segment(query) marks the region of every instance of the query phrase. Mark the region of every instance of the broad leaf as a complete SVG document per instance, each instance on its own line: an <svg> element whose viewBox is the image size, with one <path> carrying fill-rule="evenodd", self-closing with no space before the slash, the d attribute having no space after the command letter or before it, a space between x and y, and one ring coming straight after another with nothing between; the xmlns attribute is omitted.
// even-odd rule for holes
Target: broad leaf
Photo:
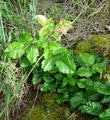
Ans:
<svg viewBox="0 0 110 120"><path fill-rule="evenodd" d="M93 101L100 101L100 98L101 100L103 96L100 94L96 92L97 93L87 95L88 99L88 100Z"/></svg>
<svg viewBox="0 0 110 120"><path fill-rule="evenodd" d="M69 85L74 86L75 84L76 83L74 78L68 78L68 81Z"/></svg>
<svg viewBox="0 0 110 120"><path fill-rule="evenodd" d="M31 65L31 64L27 58L26 57L22 57L20 60L20 66L24 68L25 68Z"/></svg>
<svg viewBox="0 0 110 120"><path fill-rule="evenodd" d="M89 101L85 104L87 105L83 105L78 108L80 109L82 113L88 113L89 114L98 116L101 112L102 110L102 105L100 103L96 102Z"/></svg>
<svg viewBox="0 0 110 120"><path fill-rule="evenodd" d="M99 87L100 89L100 86L103 84L101 83L103 82L98 81L94 82L94 88L96 91Z"/></svg>
<svg viewBox="0 0 110 120"><path fill-rule="evenodd" d="M95 87L94 83L92 86L87 88L85 92L86 96L89 101L100 101L102 99L103 95L98 93L96 89L97 88L93 88Z"/></svg>
<svg viewBox="0 0 110 120"><path fill-rule="evenodd" d="M70 107L73 109L77 107L82 104L86 103L86 99L83 93L82 92L78 92L75 94L74 95L70 100Z"/></svg>
<svg viewBox="0 0 110 120"><path fill-rule="evenodd" d="M76 86L72 87L74 86L67 86L69 87L65 86L67 87L58 88L57 92L60 93L64 93L62 94L66 93L70 93L69 92L73 94L79 91L80 93L80 89Z"/></svg>
<svg viewBox="0 0 110 120"><path fill-rule="evenodd" d="M76 73L78 75L82 77L88 77L92 76L92 71L91 73L90 68L86 67L82 67L78 69Z"/></svg>
<svg viewBox="0 0 110 120"><path fill-rule="evenodd" d="M52 83L49 84L45 82L41 87L41 91L47 92L45 91L55 92L56 90L56 85Z"/></svg>
<svg viewBox="0 0 110 120"><path fill-rule="evenodd" d="M62 86L64 87L69 84L69 85L73 85L71 86L75 85L75 79L73 78L64 77L63 80Z"/></svg>
<svg viewBox="0 0 110 120"><path fill-rule="evenodd" d="M68 83L68 79L65 77L63 78L62 87L65 87Z"/></svg>
<svg viewBox="0 0 110 120"><path fill-rule="evenodd" d="M41 87L41 91L44 91L45 92L50 90L51 88L50 84L49 84L45 82Z"/></svg>
<svg viewBox="0 0 110 120"><path fill-rule="evenodd" d="M54 63L54 58L50 58L52 57L48 58L44 60L43 59L42 66L43 70L45 71L49 71L53 69Z"/></svg>
<svg viewBox="0 0 110 120"><path fill-rule="evenodd" d="M36 62L39 55L39 53L38 49L35 45L31 45L26 51L26 56L30 62L31 64L32 62L32 64Z"/></svg>
<svg viewBox="0 0 110 120"><path fill-rule="evenodd" d="M61 97L60 96L57 100L57 103L60 104L65 103L63 102L68 101L69 96L68 93L63 94Z"/></svg>
<svg viewBox="0 0 110 120"><path fill-rule="evenodd" d="M58 88L57 92L60 93L68 93L69 92L67 87L61 87L63 88Z"/></svg>
<svg viewBox="0 0 110 120"><path fill-rule="evenodd" d="M95 56L94 55L82 52L79 54L79 55L82 60L87 66L92 66L90 65L94 64L95 60Z"/></svg>
<svg viewBox="0 0 110 120"><path fill-rule="evenodd" d="M25 52L24 44L21 42L15 42L11 43L8 47L7 49L6 47L5 53L10 57L14 59L18 59L22 57Z"/></svg>
<svg viewBox="0 0 110 120"><path fill-rule="evenodd" d="M56 61L56 66L58 67L59 71L63 73L70 74L74 73L76 69L76 64L75 66L74 58L72 56L68 55L64 55L60 56L59 60Z"/></svg>
<svg viewBox="0 0 110 120"><path fill-rule="evenodd" d="M20 39L20 41L24 43L25 47L29 46L31 44L33 40L31 33L24 32L26 33L23 33Z"/></svg>
<svg viewBox="0 0 110 120"><path fill-rule="evenodd" d="M62 80L64 76L63 74L56 73L55 75L55 79L59 81L63 81Z"/></svg>
<svg viewBox="0 0 110 120"><path fill-rule="evenodd" d="M97 54L96 63L100 63L102 66L106 67L108 65L109 61L109 59L104 57L99 57Z"/></svg>
<svg viewBox="0 0 110 120"><path fill-rule="evenodd" d="M110 120L110 108L106 109L99 115L99 116L101 120Z"/></svg>
<svg viewBox="0 0 110 120"><path fill-rule="evenodd" d="M94 63L96 64L92 65L92 72L95 73L102 73L105 68L105 67L98 63Z"/></svg>
<svg viewBox="0 0 110 120"><path fill-rule="evenodd" d="M42 80L42 79L41 75L36 72L35 74L34 72L32 79L32 83L35 85L39 84Z"/></svg>
<svg viewBox="0 0 110 120"><path fill-rule="evenodd" d="M43 74L43 78L42 78L46 83L50 83L54 81L53 75L52 77L48 72L44 72Z"/></svg>
<svg viewBox="0 0 110 120"><path fill-rule="evenodd" d="M67 55L72 54L72 51L67 49L60 44L56 42L52 41L47 41L49 42L44 42L43 46L44 50L44 58L47 59L49 57L54 56L59 58L63 55L65 54L66 57ZM71 55L71 56L72 56L73 55Z"/></svg>
<svg viewBox="0 0 110 120"><path fill-rule="evenodd" d="M87 79L85 78L81 78L83 79L79 79L78 78L77 83L80 89L81 88L88 88L92 86L93 85L93 81L92 80L88 78Z"/></svg>
<svg viewBox="0 0 110 120"><path fill-rule="evenodd" d="M104 96L104 97L101 101L101 103L110 103L110 96Z"/></svg>
<svg viewBox="0 0 110 120"><path fill-rule="evenodd" d="M102 85L101 83L99 87L97 87L97 92L98 92L105 95L110 95L110 82L106 81L107 82L102 82Z"/></svg>
<svg viewBox="0 0 110 120"><path fill-rule="evenodd" d="M52 55L56 55L65 51L63 51L64 48L59 44L55 42L51 41L47 42L46 41L43 45L44 49L44 57L47 58L51 56Z"/></svg>
<svg viewBox="0 0 110 120"><path fill-rule="evenodd" d="M55 24L52 23L48 24L42 27L39 32L39 36L44 36L45 35L49 36L52 32L54 29L54 25Z"/></svg>

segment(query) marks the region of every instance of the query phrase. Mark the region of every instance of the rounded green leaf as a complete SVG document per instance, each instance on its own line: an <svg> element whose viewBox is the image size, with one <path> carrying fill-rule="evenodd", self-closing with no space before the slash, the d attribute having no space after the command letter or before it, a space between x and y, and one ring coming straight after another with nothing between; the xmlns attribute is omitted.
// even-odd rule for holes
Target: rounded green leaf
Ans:
<svg viewBox="0 0 110 120"><path fill-rule="evenodd" d="M80 109L82 113L88 113L89 114L98 116L101 112L102 110L102 105L100 103L96 102L89 101L85 104L87 105L83 105L80 107L78 108Z"/></svg>
<svg viewBox="0 0 110 120"><path fill-rule="evenodd" d="M71 54L71 51L65 48L60 44L54 41L47 41L49 42L44 42L43 46L44 50L44 58L47 59L47 58L53 56L51 55L55 56L60 54L60 56L63 54Z"/></svg>
<svg viewBox="0 0 110 120"><path fill-rule="evenodd" d="M63 79L62 86L64 87L68 84L72 86L75 85L75 79L74 78L64 77Z"/></svg>
<svg viewBox="0 0 110 120"><path fill-rule="evenodd" d="M91 73L90 68L88 68L82 67L78 69L76 73L78 75L82 77L88 77L92 76L92 71Z"/></svg>
<svg viewBox="0 0 110 120"><path fill-rule="evenodd" d="M24 32L20 38L20 41L24 43L25 47L31 44L33 40L31 33L25 32L25 34Z"/></svg>
<svg viewBox="0 0 110 120"><path fill-rule="evenodd" d="M46 83L42 84L41 89L40 87L41 91L48 92L46 91L55 92L56 90L56 85L52 83L49 83L51 84L44 82Z"/></svg>
<svg viewBox="0 0 110 120"><path fill-rule="evenodd" d="M105 96L104 97L101 101L101 103L110 103L110 96L107 95Z"/></svg>
<svg viewBox="0 0 110 120"><path fill-rule="evenodd" d="M22 57L20 60L20 66L24 68L28 67L29 65L30 67L30 62L29 61L26 57Z"/></svg>
<svg viewBox="0 0 110 120"><path fill-rule="evenodd" d="M40 87L41 91L46 92L50 90L51 88L50 84L49 84L45 82L41 87L41 89Z"/></svg>
<svg viewBox="0 0 110 120"><path fill-rule="evenodd" d="M83 79L79 79L78 78L77 83L80 89L81 88L88 88L92 86L93 85L93 81L92 80L88 78L87 79L85 78L81 78Z"/></svg>
<svg viewBox="0 0 110 120"><path fill-rule="evenodd" d="M110 106L109 108L104 110L99 116L101 119L102 120L110 120Z"/></svg>
<svg viewBox="0 0 110 120"><path fill-rule="evenodd" d="M59 60L56 61L56 66L58 67L59 71L63 73L70 74L74 73L76 69L76 67L73 57L70 55L64 55L66 56L62 55L64 56L61 55L59 59Z"/></svg>
<svg viewBox="0 0 110 120"><path fill-rule="evenodd" d="M92 66L90 65L94 64L95 60L95 56L94 55L82 52L79 54L79 55L82 60L87 66Z"/></svg>
<svg viewBox="0 0 110 120"><path fill-rule="evenodd" d="M63 102L68 101L69 96L68 93L63 94L61 97L60 96L57 100L57 103L60 104L65 103Z"/></svg>
<svg viewBox="0 0 110 120"><path fill-rule="evenodd" d="M42 76L43 76L42 79L47 83L51 83L55 80L54 79L48 72L44 72Z"/></svg>
<svg viewBox="0 0 110 120"><path fill-rule="evenodd" d="M6 47L5 53L10 57L14 59L18 59L22 57L25 52L25 50L23 42L15 42L11 43L8 47L7 49Z"/></svg>
<svg viewBox="0 0 110 120"><path fill-rule="evenodd" d="M65 77L63 78L62 87L65 87L68 83L68 79Z"/></svg>
<svg viewBox="0 0 110 120"><path fill-rule="evenodd" d="M39 53L38 49L35 45L31 45L26 51L26 56L30 62L32 64L36 62L39 55Z"/></svg>
<svg viewBox="0 0 110 120"><path fill-rule="evenodd" d="M68 83L72 86L76 85L74 84L76 83L74 78L68 78Z"/></svg>
<svg viewBox="0 0 110 120"><path fill-rule="evenodd" d="M92 65L92 72L95 73L102 73L105 68L105 67L98 63L94 63L96 64Z"/></svg>
<svg viewBox="0 0 110 120"><path fill-rule="evenodd" d="M43 70L45 71L49 71L53 69L54 61L54 59L52 58L48 58L44 60L43 59L42 66Z"/></svg>
<svg viewBox="0 0 110 120"><path fill-rule="evenodd" d="M83 93L81 92L77 92L70 100L70 105L73 110L75 108L82 104L86 103L86 99Z"/></svg>
<svg viewBox="0 0 110 120"><path fill-rule="evenodd" d="M100 93L106 95L110 95L110 82L106 81L106 82L103 83L103 81L97 89L98 93Z"/></svg>
<svg viewBox="0 0 110 120"><path fill-rule="evenodd" d="M36 72L36 73L33 74L32 81L34 85L35 85L39 84L42 80L42 79L41 75Z"/></svg>

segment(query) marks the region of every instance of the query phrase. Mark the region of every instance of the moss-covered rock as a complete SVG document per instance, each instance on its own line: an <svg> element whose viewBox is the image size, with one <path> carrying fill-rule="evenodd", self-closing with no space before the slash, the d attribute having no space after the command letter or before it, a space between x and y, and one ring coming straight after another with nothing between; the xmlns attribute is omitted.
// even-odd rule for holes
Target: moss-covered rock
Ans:
<svg viewBox="0 0 110 120"><path fill-rule="evenodd" d="M60 96L58 94L52 93L53 94L49 93L44 93L44 95L39 98L39 102L25 114L24 113L23 117L22 117L18 120L68 120L66 119L71 120L75 120L75 115L71 114L73 115L71 115L69 108L63 105L59 105L56 103L56 99Z"/></svg>
<svg viewBox="0 0 110 120"><path fill-rule="evenodd" d="M109 58L110 58L110 34L106 34L108 35L96 35L89 38L84 41L80 42L76 47L74 51L76 53L83 51L84 52L90 52L91 51L99 54L103 56L105 56Z"/></svg>

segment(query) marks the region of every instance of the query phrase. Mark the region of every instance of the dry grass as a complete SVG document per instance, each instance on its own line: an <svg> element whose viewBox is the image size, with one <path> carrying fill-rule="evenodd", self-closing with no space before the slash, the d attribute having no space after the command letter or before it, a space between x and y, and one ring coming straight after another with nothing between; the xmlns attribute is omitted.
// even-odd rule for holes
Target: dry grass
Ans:
<svg viewBox="0 0 110 120"><path fill-rule="evenodd" d="M105 34L110 32L110 29L108 29L110 25L110 1L108 0L65 0L65 2L61 3L56 3L51 0L52 1L48 0L40 0L37 2L41 5L39 5L38 10L40 10L41 11L38 13L43 13L47 15L45 16L51 16L54 18L58 19L61 17L63 17L72 21L73 23L74 28L73 31L72 31L66 35L66 40L64 37L64 43L67 47L72 48L81 40L83 40L89 36L99 34ZM40 1L41 1L42 4L40 4ZM41 10L39 9L43 9Z"/></svg>

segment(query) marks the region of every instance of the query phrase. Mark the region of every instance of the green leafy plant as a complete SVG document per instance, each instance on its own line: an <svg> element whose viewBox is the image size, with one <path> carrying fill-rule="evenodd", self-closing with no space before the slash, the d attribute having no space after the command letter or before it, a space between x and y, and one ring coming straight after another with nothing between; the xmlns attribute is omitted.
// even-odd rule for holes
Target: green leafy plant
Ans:
<svg viewBox="0 0 110 120"><path fill-rule="evenodd" d="M95 54L91 54L82 52L74 56L72 50L70 50L64 47L59 43L61 40L62 35L67 33L68 30L72 28L71 22L63 19L60 20L58 24L55 24L53 20L51 19L47 19L45 16L41 15L37 15L36 18L42 27L41 28L35 39L34 39L30 33L24 33L21 37L18 42L13 42L9 45L5 51L8 56L14 59L19 59L20 64L25 70L30 72L30 70L33 66L32 72L31 70L32 77L32 81L34 85L41 84L41 91L48 92L46 91L55 92L56 92L62 95L61 96L57 101L57 103L61 104L65 102L68 102L72 110L78 109L79 110L83 113L87 113L97 117L95 118L106 119L107 114L109 110L110 100L110 90L109 92L110 86L110 82L108 81L101 81L100 78L101 73L105 70L108 63L108 59L99 56ZM103 108L108 108L106 109Z"/></svg>

